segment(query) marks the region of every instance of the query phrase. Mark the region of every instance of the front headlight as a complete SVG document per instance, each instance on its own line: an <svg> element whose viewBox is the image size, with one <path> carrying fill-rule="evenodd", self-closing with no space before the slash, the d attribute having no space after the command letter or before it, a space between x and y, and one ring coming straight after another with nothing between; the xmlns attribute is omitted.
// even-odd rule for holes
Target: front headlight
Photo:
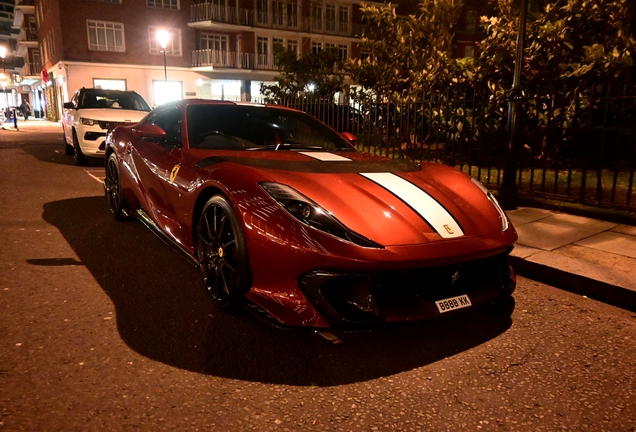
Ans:
<svg viewBox="0 0 636 432"><path fill-rule="evenodd" d="M339 221L330 213L317 204L287 185L270 182L258 183L280 206L292 216L302 223L341 239L363 247L382 248L382 246L350 230Z"/></svg>
<svg viewBox="0 0 636 432"><path fill-rule="evenodd" d="M98 121L96 120L85 118L80 118L80 123L83 125L92 126L98 123Z"/></svg>
<svg viewBox="0 0 636 432"><path fill-rule="evenodd" d="M500 220L501 226L502 231L506 231L509 227L509 223L508 219L506 215L494 196L482 183L475 179L471 177L471 181L481 189L496 209L498 211Z"/></svg>

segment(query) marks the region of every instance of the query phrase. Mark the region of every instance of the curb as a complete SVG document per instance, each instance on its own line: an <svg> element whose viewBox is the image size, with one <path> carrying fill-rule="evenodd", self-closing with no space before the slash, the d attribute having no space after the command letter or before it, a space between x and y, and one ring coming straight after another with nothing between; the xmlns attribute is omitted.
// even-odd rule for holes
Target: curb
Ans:
<svg viewBox="0 0 636 432"><path fill-rule="evenodd" d="M636 312L636 292L622 287L606 283L577 274L571 273L540 264L528 261L522 258L510 256L510 263L515 271L520 275L536 281L551 285L557 288L594 299L621 308L634 312Z"/></svg>

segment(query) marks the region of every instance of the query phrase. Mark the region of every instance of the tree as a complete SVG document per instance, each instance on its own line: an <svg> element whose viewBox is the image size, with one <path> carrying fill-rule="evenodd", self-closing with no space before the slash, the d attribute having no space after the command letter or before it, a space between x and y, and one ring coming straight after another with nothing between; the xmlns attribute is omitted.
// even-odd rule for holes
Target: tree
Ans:
<svg viewBox="0 0 636 432"><path fill-rule="evenodd" d="M527 24L523 74L526 88L542 88L551 94L558 90L572 96L580 89L587 89L595 82L611 80L623 80L633 75L633 53L636 47L632 33L628 0L560 0L548 4L536 20L530 20ZM515 53L518 24L518 15L511 0L498 0L498 17L481 17L487 31L487 36L478 46L476 75L494 84L511 84Z"/></svg>
<svg viewBox="0 0 636 432"><path fill-rule="evenodd" d="M365 27L361 40L361 49L368 54L364 59L352 59L347 62L346 68L351 77L352 81L385 97L398 95L419 96L423 91L444 88L465 79L462 61L453 59L452 52L454 35L462 4L460 0L422 0L419 5L419 15L399 16L392 4L381 6L362 4L361 10Z"/></svg>
<svg viewBox="0 0 636 432"><path fill-rule="evenodd" d="M285 98L294 98L311 93L313 97L324 98L330 98L336 93L343 90L344 84L344 76L342 72L343 64L337 49L328 49L310 53L299 57L294 51L286 49L280 45L275 45L275 61L281 73L276 77L277 84L273 85L261 84L261 92L267 101L279 101Z"/></svg>

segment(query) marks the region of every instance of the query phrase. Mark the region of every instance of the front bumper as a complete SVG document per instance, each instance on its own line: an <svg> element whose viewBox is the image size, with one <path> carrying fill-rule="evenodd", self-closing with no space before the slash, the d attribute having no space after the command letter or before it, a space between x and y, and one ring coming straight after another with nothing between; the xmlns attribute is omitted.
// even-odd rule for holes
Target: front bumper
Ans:
<svg viewBox="0 0 636 432"><path fill-rule="evenodd" d="M372 273L358 273L331 271L313 271L302 276L299 281L300 288L318 312L331 324L394 322L427 319L442 315L434 302L462 295L468 295L473 306L498 303L508 298L516 288L516 277L508 261L508 252L492 257L448 265L407 270Z"/></svg>
<svg viewBox="0 0 636 432"><path fill-rule="evenodd" d="M81 125L77 129L77 135L81 151L85 155L91 157L102 157L105 153L105 139L107 134L107 130L104 130L98 125L91 126Z"/></svg>

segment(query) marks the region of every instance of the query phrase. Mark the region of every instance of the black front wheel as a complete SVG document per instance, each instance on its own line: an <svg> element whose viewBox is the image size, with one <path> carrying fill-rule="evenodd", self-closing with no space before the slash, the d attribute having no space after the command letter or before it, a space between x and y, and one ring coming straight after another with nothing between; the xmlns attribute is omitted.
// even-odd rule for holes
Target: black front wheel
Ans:
<svg viewBox="0 0 636 432"><path fill-rule="evenodd" d="M119 170L116 156L113 152L108 159L106 165L106 170L104 182L105 195L107 199L110 211L113 216L116 220L123 220L125 216L124 212L125 202L120 181Z"/></svg>
<svg viewBox="0 0 636 432"><path fill-rule="evenodd" d="M228 200L218 194L208 200L200 216L197 232L197 256L201 273L208 292L213 302L221 308L232 308L244 305L245 295L251 286L251 275L248 256L244 238L240 225Z"/></svg>
<svg viewBox="0 0 636 432"><path fill-rule="evenodd" d="M87 158L83 153L80 147L78 139L76 134L74 130L73 132L73 143L74 141L73 149L73 153L75 165L80 166L84 166L88 164L88 162Z"/></svg>

